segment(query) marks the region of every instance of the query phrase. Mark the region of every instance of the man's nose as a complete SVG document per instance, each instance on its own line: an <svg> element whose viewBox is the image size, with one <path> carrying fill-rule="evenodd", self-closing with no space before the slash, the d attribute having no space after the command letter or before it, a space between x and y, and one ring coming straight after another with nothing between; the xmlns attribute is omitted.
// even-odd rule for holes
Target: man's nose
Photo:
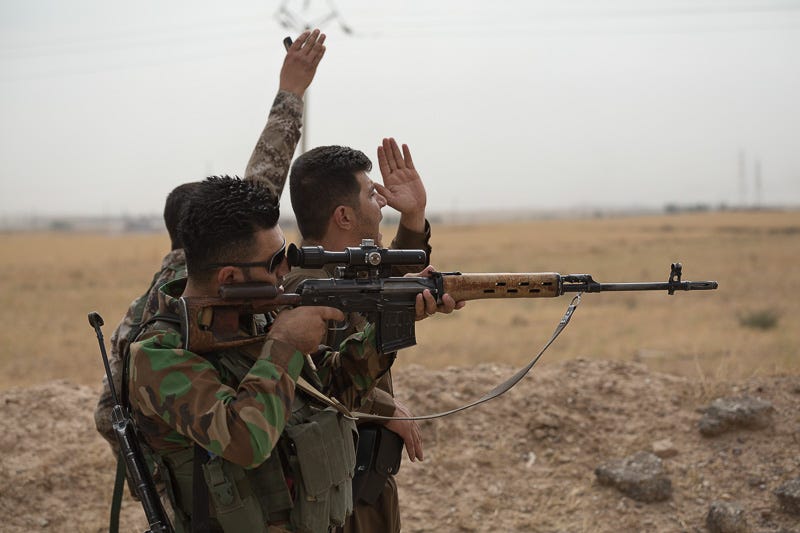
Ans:
<svg viewBox="0 0 800 533"><path fill-rule="evenodd" d="M284 257L276 269L275 273L277 280L278 285L282 284L283 279L286 274L291 270L291 268L288 262L288 259L285 255Z"/></svg>
<svg viewBox="0 0 800 533"><path fill-rule="evenodd" d="M386 206L387 205L387 201L385 197L382 195L378 193L376 193L377 195L378 203L381 208Z"/></svg>

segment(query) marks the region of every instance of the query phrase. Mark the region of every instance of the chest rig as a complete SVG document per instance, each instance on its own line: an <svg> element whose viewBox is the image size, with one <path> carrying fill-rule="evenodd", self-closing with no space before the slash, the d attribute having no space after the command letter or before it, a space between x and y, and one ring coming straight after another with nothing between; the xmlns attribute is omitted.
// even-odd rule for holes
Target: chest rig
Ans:
<svg viewBox="0 0 800 533"><path fill-rule="evenodd" d="M191 532L193 509L193 491L198 485L194 479L196 472L201 472L208 492L208 522L210 532L267 532L271 526L304 533L325 533L335 526L341 526L353 509L352 482L355 464L355 444L358 436L354 421L342 416L339 411L317 400L298 386L287 425L268 459L257 468L248 469L227 461L200 448L202 459L192 447L173 452L155 454L154 460L165 474L165 485L174 510L176 532ZM254 355L247 347L204 355L216 368L223 382L236 388L253 365ZM321 386L315 372L306 364L301 374L301 380L307 389L309 381L318 390Z"/></svg>

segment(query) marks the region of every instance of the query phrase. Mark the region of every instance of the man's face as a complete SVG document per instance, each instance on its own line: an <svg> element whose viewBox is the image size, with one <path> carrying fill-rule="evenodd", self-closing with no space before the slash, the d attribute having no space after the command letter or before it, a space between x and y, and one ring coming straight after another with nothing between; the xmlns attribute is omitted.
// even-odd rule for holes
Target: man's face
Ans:
<svg viewBox="0 0 800 533"><path fill-rule="evenodd" d="M386 199L377 192L373 183L366 172L361 171L356 174L356 179L360 185L359 200L356 210L357 224L357 231L359 242L352 245L359 245L361 239L373 239L379 246L381 243L381 236L379 228L382 217L381 209L387 204Z"/></svg>
<svg viewBox="0 0 800 533"><path fill-rule="evenodd" d="M268 282L277 286L281 286L284 276L290 271L285 252L285 237L280 227L277 225L270 229L260 229L255 232L255 243L251 257L245 262L263 262L264 265L241 267L246 281ZM271 262L273 270L268 270Z"/></svg>

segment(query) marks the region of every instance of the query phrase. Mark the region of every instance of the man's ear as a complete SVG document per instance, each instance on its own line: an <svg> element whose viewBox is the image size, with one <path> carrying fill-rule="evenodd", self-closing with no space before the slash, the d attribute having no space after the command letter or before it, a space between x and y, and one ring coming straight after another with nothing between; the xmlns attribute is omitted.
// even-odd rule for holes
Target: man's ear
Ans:
<svg viewBox="0 0 800 533"><path fill-rule="evenodd" d="M334 210L331 219L334 225L341 230L349 231L354 227L356 222L355 213L354 208L344 205L339 205Z"/></svg>
<svg viewBox="0 0 800 533"><path fill-rule="evenodd" d="M238 267L229 266L221 267L217 273L216 279L219 285L246 282L242 269Z"/></svg>

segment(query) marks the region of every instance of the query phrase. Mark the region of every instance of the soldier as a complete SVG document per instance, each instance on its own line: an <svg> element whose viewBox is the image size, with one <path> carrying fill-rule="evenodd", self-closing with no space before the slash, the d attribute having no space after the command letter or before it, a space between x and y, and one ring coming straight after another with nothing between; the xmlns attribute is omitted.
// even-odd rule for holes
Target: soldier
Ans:
<svg viewBox="0 0 800 533"><path fill-rule="evenodd" d="M367 173L373 168L369 158L359 151L339 146L318 147L298 157L292 167L290 178L290 194L303 245L318 245L328 250L339 250L361 244L362 238L381 242L379 227L382 218L381 209L387 205L400 212L400 223L391 247L399 248L423 249L430 255L430 225L425 217L426 193L407 146L401 151L394 139L384 139L376 152L384 184L373 183ZM345 532L398 532L400 528L399 505L394 477L382 471L358 472L354 484L355 511L343 527ZM398 467L403 444L411 461L424 459L420 429L415 421L394 420L376 428L374 424L359 425L360 438L358 455L382 459L372 463L396 462ZM399 417L412 416L410 410L393 395L391 374L387 371L359 410L366 413ZM305 279L331 277L333 270L333 264L326 270L294 269L285 277L284 286L289 292ZM326 344L335 346L342 338L366 328L368 324L362 316L352 313L348 318L349 327L342 331L329 331ZM447 304L440 311L449 312L454 308L463 307L463 302L456 304L445 294ZM367 432L382 432L378 437L364 438ZM395 266L394 276L409 272ZM378 449L365 449L369 444L378 442ZM426 309L427 315L435 312L436 308L432 306Z"/></svg>
<svg viewBox="0 0 800 533"><path fill-rule="evenodd" d="M185 209L178 232L186 254L188 277L168 283L159 290L159 313L130 348L129 396L132 413L156 466L162 472L178 531L198 530L263 532L289 530L321 532L342 524L352 505L349 490L355 458L353 447L354 425L334 411L296 394L295 383L301 374L324 393L335 395L347 406L356 406L394 359L375 350L375 332L371 327L345 340L336 350L316 351L330 321L345 319L340 310L322 307L301 307L281 312L260 341L240 348L219 349L200 354L186 348L179 328L171 321L181 313L181 297L216 297L222 284L257 282L279 285L289 269L285 254L285 238L277 223L279 206L269 189L237 178L211 177L199 184ZM239 322L244 332L256 329L252 315ZM313 352L320 374L305 358Z"/></svg>
<svg viewBox="0 0 800 533"><path fill-rule="evenodd" d="M325 35L315 30L303 32L288 50L279 77L279 90L272 105L267 123L258 140L254 156L248 165L248 179L254 180L271 189L275 197L279 197L284 186L290 163L301 134L303 106L302 97L315 76L316 69L325 52ZM162 262L161 270L156 273L147 291L133 302L111 337L110 365L117 390L120 390L121 359L129 342L128 337L133 328L155 314L157 307L157 289L166 282L186 275L184 255L182 245L177 238L177 227L181 209L191 184L185 184L175 189L168 197L164 212L164 218L171 241L172 249ZM111 445L115 455L119 452L111 425L112 396L105 376L102 391L94 414L97 430Z"/></svg>

